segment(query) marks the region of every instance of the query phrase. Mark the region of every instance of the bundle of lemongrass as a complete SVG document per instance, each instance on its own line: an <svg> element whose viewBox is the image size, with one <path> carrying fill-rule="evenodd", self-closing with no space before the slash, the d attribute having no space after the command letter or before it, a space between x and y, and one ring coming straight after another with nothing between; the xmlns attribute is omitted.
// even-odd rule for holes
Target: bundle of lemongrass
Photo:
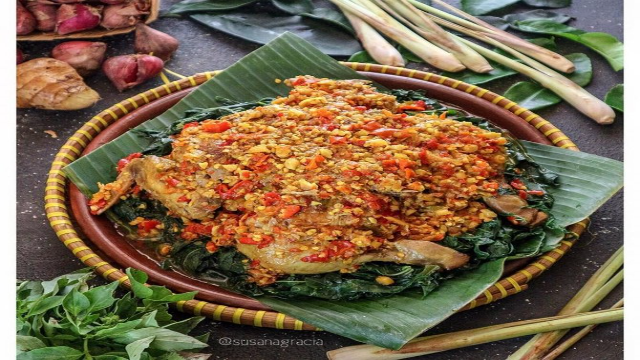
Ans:
<svg viewBox="0 0 640 360"><path fill-rule="evenodd" d="M563 56L499 29L440 0L432 0L432 2L446 8L451 14L415 0L330 0L343 11L353 26L363 46L375 61L385 65L404 66L404 61L398 50L385 39L379 32L406 48L435 68L455 73L466 68L476 72L483 73L491 71L492 67L486 59L492 60L531 78L555 93L584 114L600 124L611 124L615 117L615 113L609 106L557 71L568 73L574 72L574 64ZM515 58L516 60L444 30L443 26L502 50Z"/></svg>
<svg viewBox="0 0 640 360"><path fill-rule="evenodd" d="M519 350L510 356L508 360L553 360L587 334L598 324L623 320L623 300L619 301L608 310L590 311L600 302L623 280L623 248L621 247L599 269L560 312L557 316L531 320L527 320L450 333L429 336L414 339L399 350L391 350L369 345L357 345L327 352L328 358L332 360L391 360L408 358L491 342L524 336L537 334ZM585 327L552 350L553 346L560 341L569 330L578 327Z"/></svg>

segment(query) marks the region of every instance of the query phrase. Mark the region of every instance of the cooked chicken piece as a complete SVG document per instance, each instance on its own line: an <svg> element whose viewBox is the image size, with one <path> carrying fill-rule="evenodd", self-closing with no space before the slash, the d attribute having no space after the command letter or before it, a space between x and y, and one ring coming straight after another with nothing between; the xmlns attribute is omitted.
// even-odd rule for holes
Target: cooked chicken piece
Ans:
<svg viewBox="0 0 640 360"><path fill-rule="evenodd" d="M399 240L388 244L385 248L355 256L348 259L335 258L325 262L304 262L299 259L309 256L313 256L318 251L308 250L294 253L289 251L289 247L284 244L272 243L262 248L253 245L237 244L237 249L253 261L258 260L262 267L282 273L289 274L317 274L349 269L356 265L368 262L377 261L416 265L438 265L444 269L449 270L460 267L469 261L469 256L447 247L429 241L409 240Z"/></svg>
<svg viewBox="0 0 640 360"><path fill-rule="evenodd" d="M509 219L514 225L522 225L530 227L535 227L545 222L548 218L547 214L537 209L528 207L528 202L517 195L500 195L495 197L485 198L484 200L487 205L501 214L511 216Z"/></svg>
<svg viewBox="0 0 640 360"><path fill-rule="evenodd" d="M132 160L121 172L115 182L103 187L94 197L101 197L108 199L105 205L96 211L96 214L101 214L112 206L136 184L149 193L151 197L159 201L171 211L177 215L190 219L204 220L213 216L216 209L220 207L221 199L213 199L202 195L203 189L201 188L186 194L174 186L170 186L171 181L178 181L171 177L166 176L178 167L177 163L169 159L155 156L145 156L147 157ZM185 197L190 201L184 201Z"/></svg>

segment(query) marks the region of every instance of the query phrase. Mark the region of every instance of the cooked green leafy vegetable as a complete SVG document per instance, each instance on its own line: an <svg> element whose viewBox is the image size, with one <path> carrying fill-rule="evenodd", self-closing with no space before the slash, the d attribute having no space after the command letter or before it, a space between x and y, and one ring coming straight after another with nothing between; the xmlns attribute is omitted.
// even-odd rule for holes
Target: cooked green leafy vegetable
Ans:
<svg viewBox="0 0 640 360"><path fill-rule="evenodd" d="M187 335L204 317L196 317L175 322L168 310L168 304L177 301L193 299L195 293L174 294L163 286L144 286L148 275L133 269L126 270L134 290L119 297L114 296L119 282L98 286L91 286L87 283L94 276L90 269L84 269L46 281L26 281L19 283L16 290L17 342L18 360L39 359L93 359L187 359L179 352L207 347L207 337L192 337ZM210 355L200 354L204 359Z"/></svg>

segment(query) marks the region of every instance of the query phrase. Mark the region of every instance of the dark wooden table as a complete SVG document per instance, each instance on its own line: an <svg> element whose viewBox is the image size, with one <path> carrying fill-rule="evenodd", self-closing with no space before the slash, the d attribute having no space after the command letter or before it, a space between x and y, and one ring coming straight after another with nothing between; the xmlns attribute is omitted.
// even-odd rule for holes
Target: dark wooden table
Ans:
<svg viewBox="0 0 640 360"><path fill-rule="evenodd" d="M47 222L43 206L44 186L47 172L54 155L72 133L100 110L149 88L161 85L158 79L119 94L101 73L87 79L88 84L99 92L103 98L94 108L70 112L19 110L17 117L17 174L18 192L17 215L17 275L19 279L48 279L84 267L57 239ZM619 193L592 216L592 224L585 234L562 260L539 278L534 280L527 291L492 304L455 315L429 332L433 334L485 326L524 319L552 316L569 300L589 277L623 242L623 194ZM196 329L197 333L211 332L210 349L216 359L323 359L327 351L354 344L354 341L324 332L303 332L278 330L206 321ZM161 18L152 26L181 40L181 46L174 59L167 64L168 68L182 74L190 74L210 70L223 69L259 46L208 29L185 19ZM620 113L612 126L601 126L586 118L565 103L537 112L561 129L584 151L619 160L623 160L623 117ZM570 7L558 11L575 17L571 25L589 31L608 32L623 40L622 1L580 0ZM562 357L568 360L603 359L621 359L623 352L623 323L612 323L600 326ZM603 58L591 50L566 40L556 39L561 53L585 52L593 62L593 82L586 88L600 98L614 85L623 82L623 72L614 72ZM503 359L526 342L528 338L519 338L423 357L427 359ZM103 39L108 45L108 56L133 53L133 34ZM31 58L48 55L54 43L21 43L24 52ZM490 83L485 87L500 93L519 78L513 77L507 80ZM621 286L603 304L609 306L623 296ZM243 345L223 345L227 338ZM45 130L54 130L59 137L53 139ZM291 345L298 339L307 340L304 345ZM162 8L166 9L173 1L164 0ZM512 10L529 10L524 6L516 6ZM275 342L263 345L269 338Z"/></svg>

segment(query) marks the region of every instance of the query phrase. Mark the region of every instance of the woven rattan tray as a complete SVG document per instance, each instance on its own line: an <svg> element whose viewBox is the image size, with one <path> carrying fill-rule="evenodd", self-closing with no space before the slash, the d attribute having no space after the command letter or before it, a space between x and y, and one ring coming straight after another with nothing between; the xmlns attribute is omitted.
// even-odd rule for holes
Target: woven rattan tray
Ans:
<svg viewBox="0 0 640 360"><path fill-rule="evenodd" d="M65 166L79 157L87 145L101 132L123 116L143 105L148 104L178 91L199 85L215 76L218 71L197 74L172 82L129 98L101 112L86 123L69 138L54 158L48 177L45 192L45 211L50 224L62 243L87 266L94 268L96 272L109 281L118 281L127 288L131 285L123 271L104 260L83 241L71 221L71 216L68 209L67 180L62 170ZM567 149L578 150L575 144L557 128L547 121L530 111L499 95L482 88L438 75L420 71L379 65L356 63L342 63L355 70L394 75L437 83L478 97L506 109L534 127L554 145ZM505 272L506 276L464 307L460 311L471 309L523 291L528 287L528 283L555 263L569 250L588 224L588 220L584 220L569 227L570 234L560 243L559 247L534 259L527 259L526 262L512 263ZM206 316L215 320L255 326L297 330L315 330L315 327L278 312L229 306L198 300L177 302L175 306L178 310L196 315Z"/></svg>

